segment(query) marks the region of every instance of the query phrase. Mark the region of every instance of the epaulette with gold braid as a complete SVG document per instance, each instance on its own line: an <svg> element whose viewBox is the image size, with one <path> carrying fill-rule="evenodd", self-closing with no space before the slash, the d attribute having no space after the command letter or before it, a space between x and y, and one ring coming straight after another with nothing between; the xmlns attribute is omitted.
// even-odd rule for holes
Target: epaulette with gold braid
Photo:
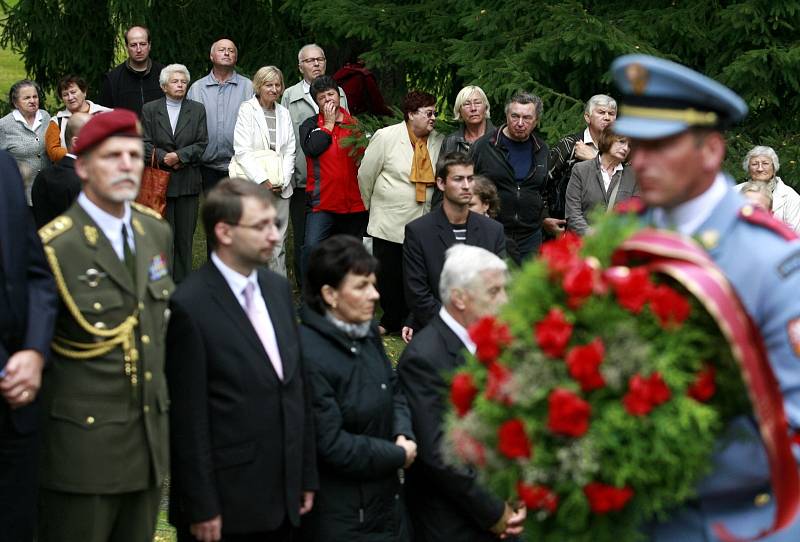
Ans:
<svg viewBox="0 0 800 542"><path fill-rule="evenodd" d="M56 218L38 230L38 233L43 244L47 244L55 238L69 230L74 223L70 217L62 215Z"/></svg>
<svg viewBox="0 0 800 542"><path fill-rule="evenodd" d="M160 220L164 220L161 214L154 210L144 205L135 202L131 202L132 207L138 211L149 216Z"/></svg>

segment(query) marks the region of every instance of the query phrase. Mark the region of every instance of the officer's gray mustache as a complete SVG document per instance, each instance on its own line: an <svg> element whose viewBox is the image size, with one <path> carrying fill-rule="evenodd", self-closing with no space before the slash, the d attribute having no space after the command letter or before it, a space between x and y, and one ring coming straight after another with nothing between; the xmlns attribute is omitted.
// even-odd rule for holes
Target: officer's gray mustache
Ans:
<svg viewBox="0 0 800 542"><path fill-rule="evenodd" d="M140 182L138 178L134 176L130 175L125 175L112 179L110 183L112 187L125 182L132 182L138 186Z"/></svg>

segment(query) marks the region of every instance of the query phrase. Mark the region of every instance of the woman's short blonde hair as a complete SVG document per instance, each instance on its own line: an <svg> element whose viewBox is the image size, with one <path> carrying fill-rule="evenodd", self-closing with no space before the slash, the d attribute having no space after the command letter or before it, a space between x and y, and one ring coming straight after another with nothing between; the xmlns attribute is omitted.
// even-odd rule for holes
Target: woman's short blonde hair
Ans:
<svg viewBox="0 0 800 542"><path fill-rule="evenodd" d="M463 121L460 114L460 109L473 93L477 93L480 97L486 107L486 119L490 118L490 107L487 96L483 90L479 87L474 85L470 85L461 89L461 91L457 94L454 105L454 120L459 121Z"/></svg>
<svg viewBox="0 0 800 542"><path fill-rule="evenodd" d="M252 81L253 89L255 94L258 95L262 87L268 83L277 80L280 82L281 88L281 94L285 88L284 78L281 70L275 66L263 66L255 74Z"/></svg>

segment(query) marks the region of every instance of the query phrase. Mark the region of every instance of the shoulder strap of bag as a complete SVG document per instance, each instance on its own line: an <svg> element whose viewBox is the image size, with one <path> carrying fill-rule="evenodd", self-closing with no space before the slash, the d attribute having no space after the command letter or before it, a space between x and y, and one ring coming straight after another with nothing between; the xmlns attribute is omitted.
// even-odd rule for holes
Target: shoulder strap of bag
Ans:
<svg viewBox="0 0 800 542"><path fill-rule="evenodd" d="M619 189L622 179L622 171L620 171L619 179L612 190L608 203L607 208L608 213L613 210L618 193ZM613 177L612 180L613 182Z"/></svg>

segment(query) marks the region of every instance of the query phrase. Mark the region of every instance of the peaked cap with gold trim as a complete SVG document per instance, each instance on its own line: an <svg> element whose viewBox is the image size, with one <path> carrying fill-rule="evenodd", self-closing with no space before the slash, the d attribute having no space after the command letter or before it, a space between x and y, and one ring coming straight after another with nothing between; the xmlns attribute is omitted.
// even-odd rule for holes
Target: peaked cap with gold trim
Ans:
<svg viewBox="0 0 800 542"><path fill-rule="evenodd" d="M614 126L615 133L638 139L658 139L673 136L693 127L702 127L716 129L725 129L743 120L748 112L747 105L735 92L723 85L687 67L667 60L646 55L627 55L618 58L612 63L611 71L617 85L622 93L619 116Z"/></svg>

